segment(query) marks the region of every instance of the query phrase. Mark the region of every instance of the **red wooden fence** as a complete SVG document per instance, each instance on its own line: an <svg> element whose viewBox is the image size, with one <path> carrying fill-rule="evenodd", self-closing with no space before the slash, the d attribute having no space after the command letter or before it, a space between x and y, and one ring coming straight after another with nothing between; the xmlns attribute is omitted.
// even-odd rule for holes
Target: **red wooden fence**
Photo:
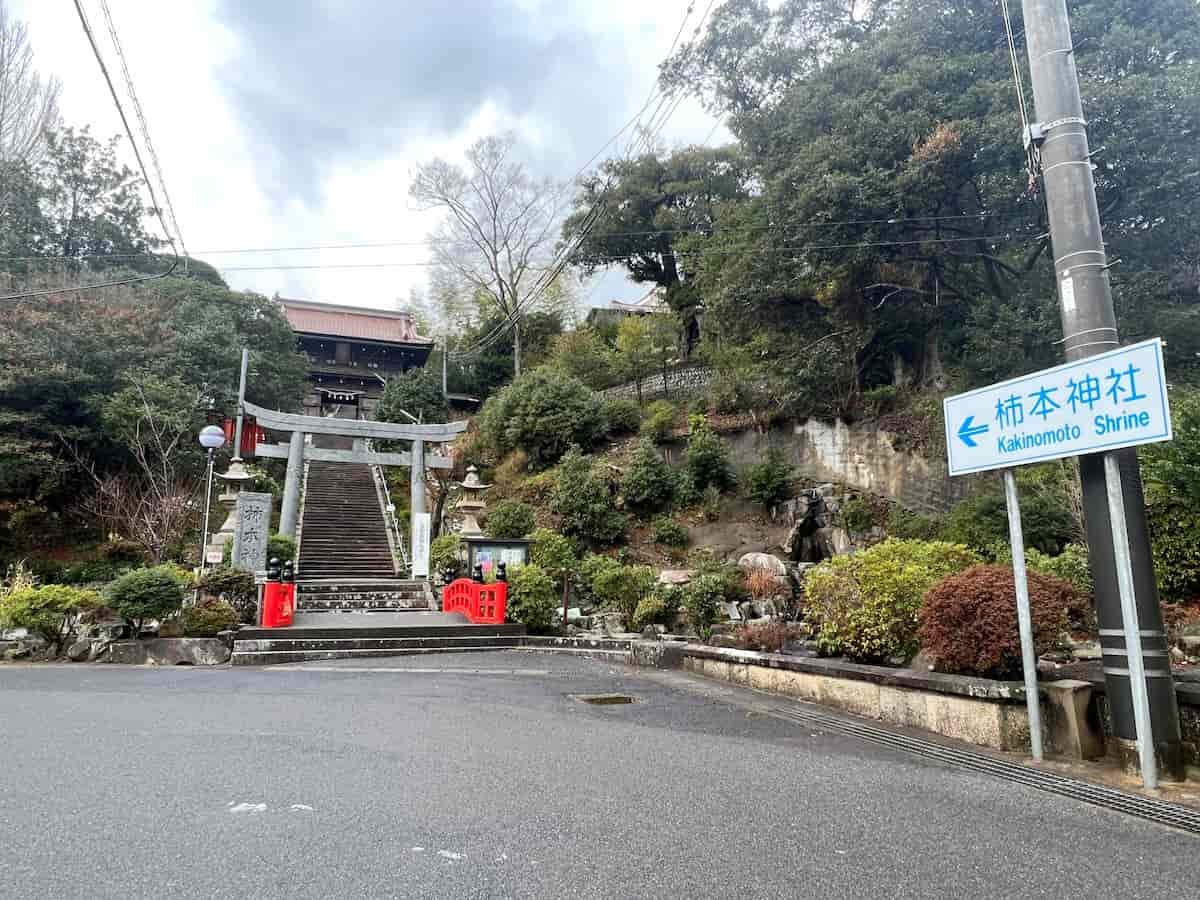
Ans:
<svg viewBox="0 0 1200 900"><path fill-rule="evenodd" d="M507 582L497 582L489 584L479 583L463 577L452 582L443 589L442 608L444 612L459 612L464 614L469 621L475 624L503 624L506 616Z"/></svg>

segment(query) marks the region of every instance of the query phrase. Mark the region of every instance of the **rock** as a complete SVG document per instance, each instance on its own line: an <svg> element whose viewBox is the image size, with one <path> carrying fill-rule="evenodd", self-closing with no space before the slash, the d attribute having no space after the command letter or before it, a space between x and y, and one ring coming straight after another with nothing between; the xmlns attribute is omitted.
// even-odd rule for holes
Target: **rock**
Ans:
<svg viewBox="0 0 1200 900"><path fill-rule="evenodd" d="M30 648L25 646L16 646L5 650L3 657L6 661L14 661L26 658L30 656L32 652Z"/></svg>
<svg viewBox="0 0 1200 900"><path fill-rule="evenodd" d="M645 626L642 631L640 637L645 641L657 641L659 638L659 633L654 625L650 624Z"/></svg>
<svg viewBox="0 0 1200 900"><path fill-rule="evenodd" d="M738 561L737 565L743 572L750 572L756 570L764 570L773 575L787 577L787 568L785 563L777 557L771 554L763 552L751 552L743 555Z"/></svg>
<svg viewBox="0 0 1200 900"><path fill-rule="evenodd" d="M755 613L755 618L764 619L769 619L774 618L779 614L775 603L771 600L756 600L751 602Z"/></svg>
<svg viewBox="0 0 1200 900"><path fill-rule="evenodd" d="M74 642L67 648L67 658L73 662L81 662L87 660L91 655L93 643L91 639L82 639Z"/></svg>
<svg viewBox="0 0 1200 900"><path fill-rule="evenodd" d="M601 612L591 617L592 619L592 630L594 633L610 635L618 634L623 632L624 628L621 614L616 612Z"/></svg>
<svg viewBox="0 0 1200 900"><path fill-rule="evenodd" d="M1187 661L1187 655L1178 647L1170 647L1170 659L1172 663L1183 663Z"/></svg>
<svg viewBox="0 0 1200 900"><path fill-rule="evenodd" d="M1180 643L1181 649L1190 655L1200 655L1200 635L1189 635L1181 638Z"/></svg>
<svg viewBox="0 0 1200 900"><path fill-rule="evenodd" d="M749 601L744 601L738 604L738 608L741 615L741 619L746 621L757 618L753 603Z"/></svg>
<svg viewBox="0 0 1200 900"><path fill-rule="evenodd" d="M689 583L694 573L689 570L664 570L659 573L658 580L659 584L676 585L685 585Z"/></svg>
<svg viewBox="0 0 1200 900"><path fill-rule="evenodd" d="M733 635L721 634L714 634L709 639L708 644L714 647L736 649L739 647L739 641Z"/></svg>
<svg viewBox="0 0 1200 900"><path fill-rule="evenodd" d="M196 665L207 666L220 665L229 661L231 653L229 646L217 638L155 638L141 641L122 641L112 644L109 650L109 662L136 665L149 663L155 665Z"/></svg>
<svg viewBox="0 0 1200 900"><path fill-rule="evenodd" d="M1074 659L1088 661L1095 660L1099 660L1103 657L1098 643L1092 642L1077 645L1072 648Z"/></svg>
<svg viewBox="0 0 1200 900"><path fill-rule="evenodd" d="M232 648L233 642L237 631L231 630L224 630L217 633L216 638L224 643L228 647Z"/></svg>
<svg viewBox="0 0 1200 900"><path fill-rule="evenodd" d="M923 651L919 651L907 664L908 668L915 671L934 671L934 665L929 657Z"/></svg>
<svg viewBox="0 0 1200 900"><path fill-rule="evenodd" d="M737 603L731 602L727 602L723 604L728 618L734 621L741 621L743 617Z"/></svg>

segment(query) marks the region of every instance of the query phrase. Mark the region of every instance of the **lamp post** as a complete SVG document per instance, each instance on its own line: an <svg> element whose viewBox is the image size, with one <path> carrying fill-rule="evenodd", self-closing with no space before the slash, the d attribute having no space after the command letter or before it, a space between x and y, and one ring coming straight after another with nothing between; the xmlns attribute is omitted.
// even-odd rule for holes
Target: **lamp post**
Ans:
<svg viewBox="0 0 1200 900"><path fill-rule="evenodd" d="M211 499L214 471L214 453L225 444L225 437L223 429L215 425L208 425L199 432L199 444L208 451L206 489L203 520L200 539L199 570L203 572L205 565L205 551L208 535L207 529L210 521Z"/></svg>

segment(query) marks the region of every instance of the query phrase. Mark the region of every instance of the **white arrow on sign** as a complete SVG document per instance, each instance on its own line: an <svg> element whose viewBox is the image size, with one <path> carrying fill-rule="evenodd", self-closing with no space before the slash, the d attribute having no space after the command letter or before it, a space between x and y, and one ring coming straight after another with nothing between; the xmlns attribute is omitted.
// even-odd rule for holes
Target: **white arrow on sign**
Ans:
<svg viewBox="0 0 1200 900"><path fill-rule="evenodd" d="M951 397L943 401L949 469L951 476L1005 468L1172 439L1161 339L1150 340Z"/></svg>

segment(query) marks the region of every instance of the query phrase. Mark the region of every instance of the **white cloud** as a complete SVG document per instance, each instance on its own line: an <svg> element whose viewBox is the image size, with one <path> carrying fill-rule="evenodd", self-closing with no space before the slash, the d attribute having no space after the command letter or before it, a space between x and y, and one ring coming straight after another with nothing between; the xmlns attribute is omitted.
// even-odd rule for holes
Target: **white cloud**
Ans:
<svg viewBox="0 0 1200 900"><path fill-rule="evenodd" d="M226 249L365 242L421 242L433 224L428 213L416 212L408 197L409 174L416 163L437 154L455 158L479 135L512 128L544 174L567 178L644 103L689 0L647 3L642 0L597 0L567 9L535 0L521 0L520 7L543 15L547 28L563 29L569 44L592 47L606 65L607 77L598 77L561 59L534 80L528 96L490 95L485 86L463 124L448 133L429 121L411 133L380 126L380 137L342 154L320 154L321 166L289 168L312 136L296 127L281 140L234 101L235 71L257 52L248 34L234 30L221 0L174 0L167 12L161 0L109 0L111 8L189 251L226 270L227 281L236 288L364 305L389 306L426 281L424 267L258 271L229 271L242 266L420 263L428 258L422 246L246 254L207 254ZM88 124L99 137L120 133L121 125L71 4L31 0L9 0L13 15L27 22L40 69L63 80L63 114L67 124ZM668 145L703 141L714 122L693 100L682 104L661 137ZM125 95L119 66L96 0L85 0L85 8L123 100ZM610 276L592 293L591 303L640 294L642 289ZM276 83L267 86L291 108L309 109L305 85ZM313 56L305 65L318 67L307 87L339 77L338 67L356 63ZM382 79L372 105L385 105L394 87ZM571 117L561 114L563 93L581 104ZM427 105L439 105L437 72L431 78ZM300 196L293 186L297 177L313 179ZM338 134L341 123L334 121L315 126ZM686 38L701 11L692 13Z"/></svg>

